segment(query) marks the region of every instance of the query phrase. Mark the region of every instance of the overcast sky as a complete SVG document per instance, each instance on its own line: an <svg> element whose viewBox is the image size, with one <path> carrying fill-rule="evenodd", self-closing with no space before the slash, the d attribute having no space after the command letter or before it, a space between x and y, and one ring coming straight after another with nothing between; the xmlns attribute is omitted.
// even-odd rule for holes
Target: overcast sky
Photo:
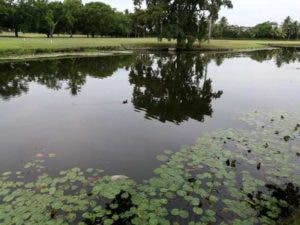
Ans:
<svg viewBox="0 0 300 225"><path fill-rule="evenodd" d="M282 22L285 17L289 15L296 19L300 22L300 0L232 0L234 8L230 10L222 10L221 16L226 16L231 24L234 24L247 26L251 26L261 22L269 20L269 21ZM95 1L99 1L104 2L109 4L113 7L123 11L123 10L128 9L133 10L133 5L132 0L83 0L84 2Z"/></svg>

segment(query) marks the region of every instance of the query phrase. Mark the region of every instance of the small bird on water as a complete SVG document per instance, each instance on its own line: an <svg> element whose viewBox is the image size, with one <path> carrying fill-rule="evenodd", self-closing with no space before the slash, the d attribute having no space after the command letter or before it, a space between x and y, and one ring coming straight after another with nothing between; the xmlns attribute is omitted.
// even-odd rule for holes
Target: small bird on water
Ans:
<svg viewBox="0 0 300 225"><path fill-rule="evenodd" d="M128 102L128 100L124 100L123 103L123 104L127 104Z"/></svg>

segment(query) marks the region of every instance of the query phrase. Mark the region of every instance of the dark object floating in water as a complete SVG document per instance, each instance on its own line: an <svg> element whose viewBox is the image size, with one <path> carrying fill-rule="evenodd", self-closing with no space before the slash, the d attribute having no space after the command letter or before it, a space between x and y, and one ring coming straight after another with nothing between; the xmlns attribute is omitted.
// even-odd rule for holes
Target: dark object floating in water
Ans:
<svg viewBox="0 0 300 225"><path fill-rule="evenodd" d="M231 167L234 167L232 168L236 167L236 160L233 160L231 163Z"/></svg>
<svg viewBox="0 0 300 225"><path fill-rule="evenodd" d="M282 115L281 114L281 119L285 119L286 118Z"/></svg>
<svg viewBox="0 0 300 225"><path fill-rule="evenodd" d="M260 170L261 168L261 162L258 162L257 165L257 170Z"/></svg>
<svg viewBox="0 0 300 225"><path fill-rule="evenodd" d="M128 102L128 100L124 100L123 103L123 104L127 104Z"/></svg>
<svg viewBox="0 0 300 225"><path fill-rule="evenodd" d="M300 124L297 124L295 128L295 132L296 131L300 128Z"/></svg>
<svg viewBox="0 0 300 225"><path fill-rule="evenodd" d="M292 138L289 136L285 136L283 139L287 142Z"/></svg>
<svg viewBox="0 0 300 225"><path fill-rule="evenodd" d="M249 199L253 200L254 196L250 193L248 193L247 196Z"/></svg>
<svg viewBox="0 0 300 225"><path fill-rule="evenodd" d="M275 134L278 135L279 135L279 131L275 131Z"/></svg>
<svg viewBox="0 0 300 225"><path fill-rule="evenodd" d="M51 211L50 215L51 219L54 219L57 213L57 211L56 210L52 208Z"/></svg>
<svg viewBox="0 0 300 225"><path fill-rule="evenodd" d="M230 166L230 162L229 158L226 162L226 165L229 166Z"/></svg>
<svg viewBox="0 0 300 225"><path fill-rule="evenodd" d="M248 150L248 153L251 153L252 151L253 150Z"/></svg>
<svg viewBox="0 0 300 225"><path fill-rule="evenodd" d="M272 117L271 122L274 122L274 119Z"/></svg>
<svg viewBox="0 0 300 225"><path fill-rule="evenodd" d="M229 166L234 167L232 168L236 167L236 162L238 161L234 160L230 161L229 158L226 162L226 165Z"/></svg>
<svg viewBox="0 0 300 225"><path fill-rule="evenodd" d="M263 146L266 148L270 147L269 146L269 144L267 143Z"/></svg>
<svg viewBox="0 0 300 225"><path fill-rule="evenodd" d="M297 152L296 155L300 157L300 152Z"/></svg>
<svg viewBox="0 0 300 225"><path fill-rule="evenodd" d="M190 183L195 183L196 181L196 179L194 178L189 178L188 181Z"/></svg>

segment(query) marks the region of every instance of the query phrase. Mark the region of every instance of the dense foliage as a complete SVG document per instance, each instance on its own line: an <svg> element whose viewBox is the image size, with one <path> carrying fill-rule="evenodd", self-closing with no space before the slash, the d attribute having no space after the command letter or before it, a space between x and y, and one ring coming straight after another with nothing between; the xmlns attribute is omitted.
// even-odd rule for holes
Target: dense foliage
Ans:
<svg viewBox="0 0 300 225"><path fill-rule="evenodd" d="M74 33L87 35L93 37L97 36L120 37L138 37L153 36L161 38L176 39L179 48L190 48L196 40L200 40L212 37L224 39L248 39L252 38L263 39L298 39L300 36L300 23L288 17L280 24L268 21L259 24L253 27L249 27L230 25L225 17L217 21L219 12L222 7L232 7L231 0L195 1L168 1L156 0L146 1L147 9L142 9L143 0L134 0L135 8L133 13L128 11L120 12L108 5L101 2L91 2L83 4L81 0L67 0L61 1L39 0L0 0L0 31L13 31L18 38L20 30L24 33L41 33L51 37L55 34L69 34L71 38Z"/></svg>
<svg viewBox="0 0 300 225"><path fill-rule="evenodd" d="M247 27L230 25L225 17L222 17L219 21L214 24L213 28L213 32L212 34L214 38L220 38L247 39L251 38L264 39L286 39L290 40L295 39L300 39L300 22L294 21L291 17L287 17L281 24L274 22L269 21L258 24L253 27Z"/></svg>
<svg viewBox="0 0 300 225"><path fill-rule="evenodd" d="M15 36L18 37L20 31L24 32L41 33L45 34L49 37L52 37L54 33L68 33L71 37L75 33L79 33L94 36L98 35L103 36L145 36L147 33L145 25L145 18L142 10L138 10L134 13L129 13L128 11L120 12L108 5L100 2L92 2L84 4L79 0L65 0L62 2L58 1L40 0L0 0L0 30L13 31L15 32Z"/></svg>
<svg viewBox="0 0 300 225"><path fill-rule="evenodd" d="M157 35L161 38L176 39L178 47L190 48L196 40L203 40L207 35L208 25L210 20L217 18L222 6L231 8L232 4L230 0L215 0L209 1L205 0L191 1L174 0L176 1L154 0L150 0L146 2L147 8L146 12L152 19L152 25ZM135 0L135 5L140 6L145 0Z"/></svg>

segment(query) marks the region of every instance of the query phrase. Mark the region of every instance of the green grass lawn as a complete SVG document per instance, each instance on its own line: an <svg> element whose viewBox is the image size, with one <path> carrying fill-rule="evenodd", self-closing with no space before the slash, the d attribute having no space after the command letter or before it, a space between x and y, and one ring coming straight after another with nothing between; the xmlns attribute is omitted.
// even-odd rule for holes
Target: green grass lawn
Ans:
<svg viewBox="0 0 300 225"><path fill-rule="evenodd" d="M56 37L52 39L46 38L39 35L33 35L31 36L24 36L17 38L4 36L0 37L0 55L5 56L13 55L32 54L40 53L63 52L98 50L128 50L147 47L152 48L156 48L175 47L175 41L170 42L166 40L160 42L155 38L88 38L81 36L76 36L72 38L62 37ZM300 41L281 41L259 40L212 40L208 43L207 41L195 44L195 49L206 50L233 50L256 49L266 48L269 44L274 45L296 46L300 46Z"/></svg>

